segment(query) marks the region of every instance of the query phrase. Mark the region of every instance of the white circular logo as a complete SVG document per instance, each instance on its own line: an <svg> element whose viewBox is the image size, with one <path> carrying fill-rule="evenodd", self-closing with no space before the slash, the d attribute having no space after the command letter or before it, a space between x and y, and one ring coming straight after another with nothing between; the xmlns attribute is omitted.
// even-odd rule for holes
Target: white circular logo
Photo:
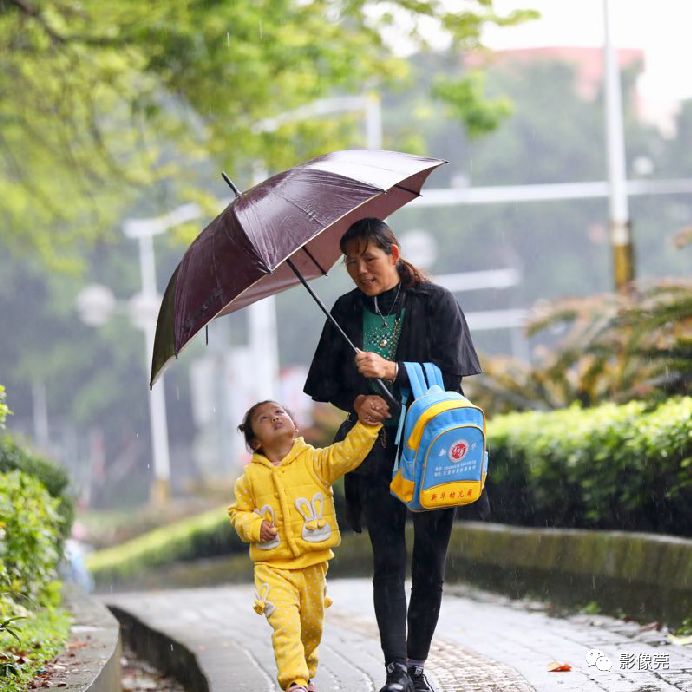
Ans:
<svg viewBox="0 0 692 692"><path fill-rule="evenodd" d="M612 667L612 663L610 660L601 650L593 648L586 654L586 659L588 666L594 666L598 669L605 672L609 671Z"/></svg>

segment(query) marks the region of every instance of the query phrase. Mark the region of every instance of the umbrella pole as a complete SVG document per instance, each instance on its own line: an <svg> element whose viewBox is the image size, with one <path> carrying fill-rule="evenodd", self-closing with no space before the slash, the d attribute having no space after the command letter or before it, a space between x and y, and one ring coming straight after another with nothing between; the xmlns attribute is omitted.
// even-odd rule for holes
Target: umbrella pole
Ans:
<svg viewBox="0 0 692 692"><path fill-rule="evenodd" d="M306 280L291 260L287 258L286 263L291 269L323 312L332 323L354 351L356 353L361 351L352 341L332 315L328 310L320 298L311 288ZM387 402L392 414L398 414L401 408L400 404L393 396L382 380L378 378L372 378L380 391L381 395Z"/></svg>

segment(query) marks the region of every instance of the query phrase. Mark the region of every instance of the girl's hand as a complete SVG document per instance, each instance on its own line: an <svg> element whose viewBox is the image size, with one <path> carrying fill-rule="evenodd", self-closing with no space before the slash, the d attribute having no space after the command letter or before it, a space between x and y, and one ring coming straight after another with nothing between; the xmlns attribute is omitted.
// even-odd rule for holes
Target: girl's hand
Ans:
<svg viewBox="0 0 692 692"><path fill-rule="evenodd" d="M260 542L264 543L269 541L276 537L277 533L277 529L269 522L267 520L263 520L260 531Z"/></svg>
<svg viewBox="0 0 692 692"><path fill-rule="evenodd" d="M354 409L358 416L359 421L367 425L372 425L380 423L385 419L391 417L387 403L382 397L375 395L359 395L354 402Z"/></svg>
<svg viewBox="0 0 692 692"><path fill-rule="evenodd" d="M396 379L397 370L396 363L383 358L378 353L360 351L355 356L355 364L360 374L367 378L378 378L392 380Z"/></svg>

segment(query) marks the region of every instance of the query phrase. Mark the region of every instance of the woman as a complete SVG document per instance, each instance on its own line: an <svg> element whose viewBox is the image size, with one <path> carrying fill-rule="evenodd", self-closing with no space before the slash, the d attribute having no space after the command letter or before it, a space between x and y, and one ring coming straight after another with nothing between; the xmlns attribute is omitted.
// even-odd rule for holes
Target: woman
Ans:
<svg viewBox="0 0 692 692"><path fill-rule="evenodd" d="M374 603L386 668L386 683L380 692L404 692L433 690L425 676L424 667L439 614L447 548L456 510L450 509L413 513L414 541L412 560L412 593L407 612L405 591L406 559L405 535L406 507L388 491L396 452L395 438L397 421L390 415L385 400L378 395L371 378L383 379L397 399L408 382L403 361L432 362L440 367L447 391L461 391L461 378L482 371L463 315L451 292L428 281L414 266L401 258L398 242L390 228L381 219L367 218L352 224L339 242L347 271L357 287L337 300L332 310L333 316L361 351L355 355L330 321L325 324L304 389L314 400L330 402L350 414L336 436L340 440L359 418L368 422L385 421L378 440L363 464L345 478L347 518L353 529L360 533L363 516L373 548L373 581ZM483 518L490 512L487 498L484 494L475 506L476 516Z"/></svg>

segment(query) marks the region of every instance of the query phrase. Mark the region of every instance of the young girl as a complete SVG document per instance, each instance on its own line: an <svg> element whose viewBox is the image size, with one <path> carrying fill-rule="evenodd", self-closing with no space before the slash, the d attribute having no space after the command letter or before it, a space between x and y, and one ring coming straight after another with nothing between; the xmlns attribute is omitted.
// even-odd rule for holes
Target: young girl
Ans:
<svg viewBox="0 0 692 692"><path fill-rule="evenodd" d="M280 688L294 692L316 692L314 681L318 661L317 649L321 640L325 599L327 563L333 556L332 548L340 543L331 486L334 481L359 465L368 454L382 426L373 412L359 420L343 441L322 449L313 448L298 436L295 423L287 411L274 401L264 401L250 407L239 427L254 455L235 485L235 501L228 509L231 522L241 539L250 544L250 557L255 562L254 575L256 591L255 611L266 616L273 629L273 644Z"/></svg>

